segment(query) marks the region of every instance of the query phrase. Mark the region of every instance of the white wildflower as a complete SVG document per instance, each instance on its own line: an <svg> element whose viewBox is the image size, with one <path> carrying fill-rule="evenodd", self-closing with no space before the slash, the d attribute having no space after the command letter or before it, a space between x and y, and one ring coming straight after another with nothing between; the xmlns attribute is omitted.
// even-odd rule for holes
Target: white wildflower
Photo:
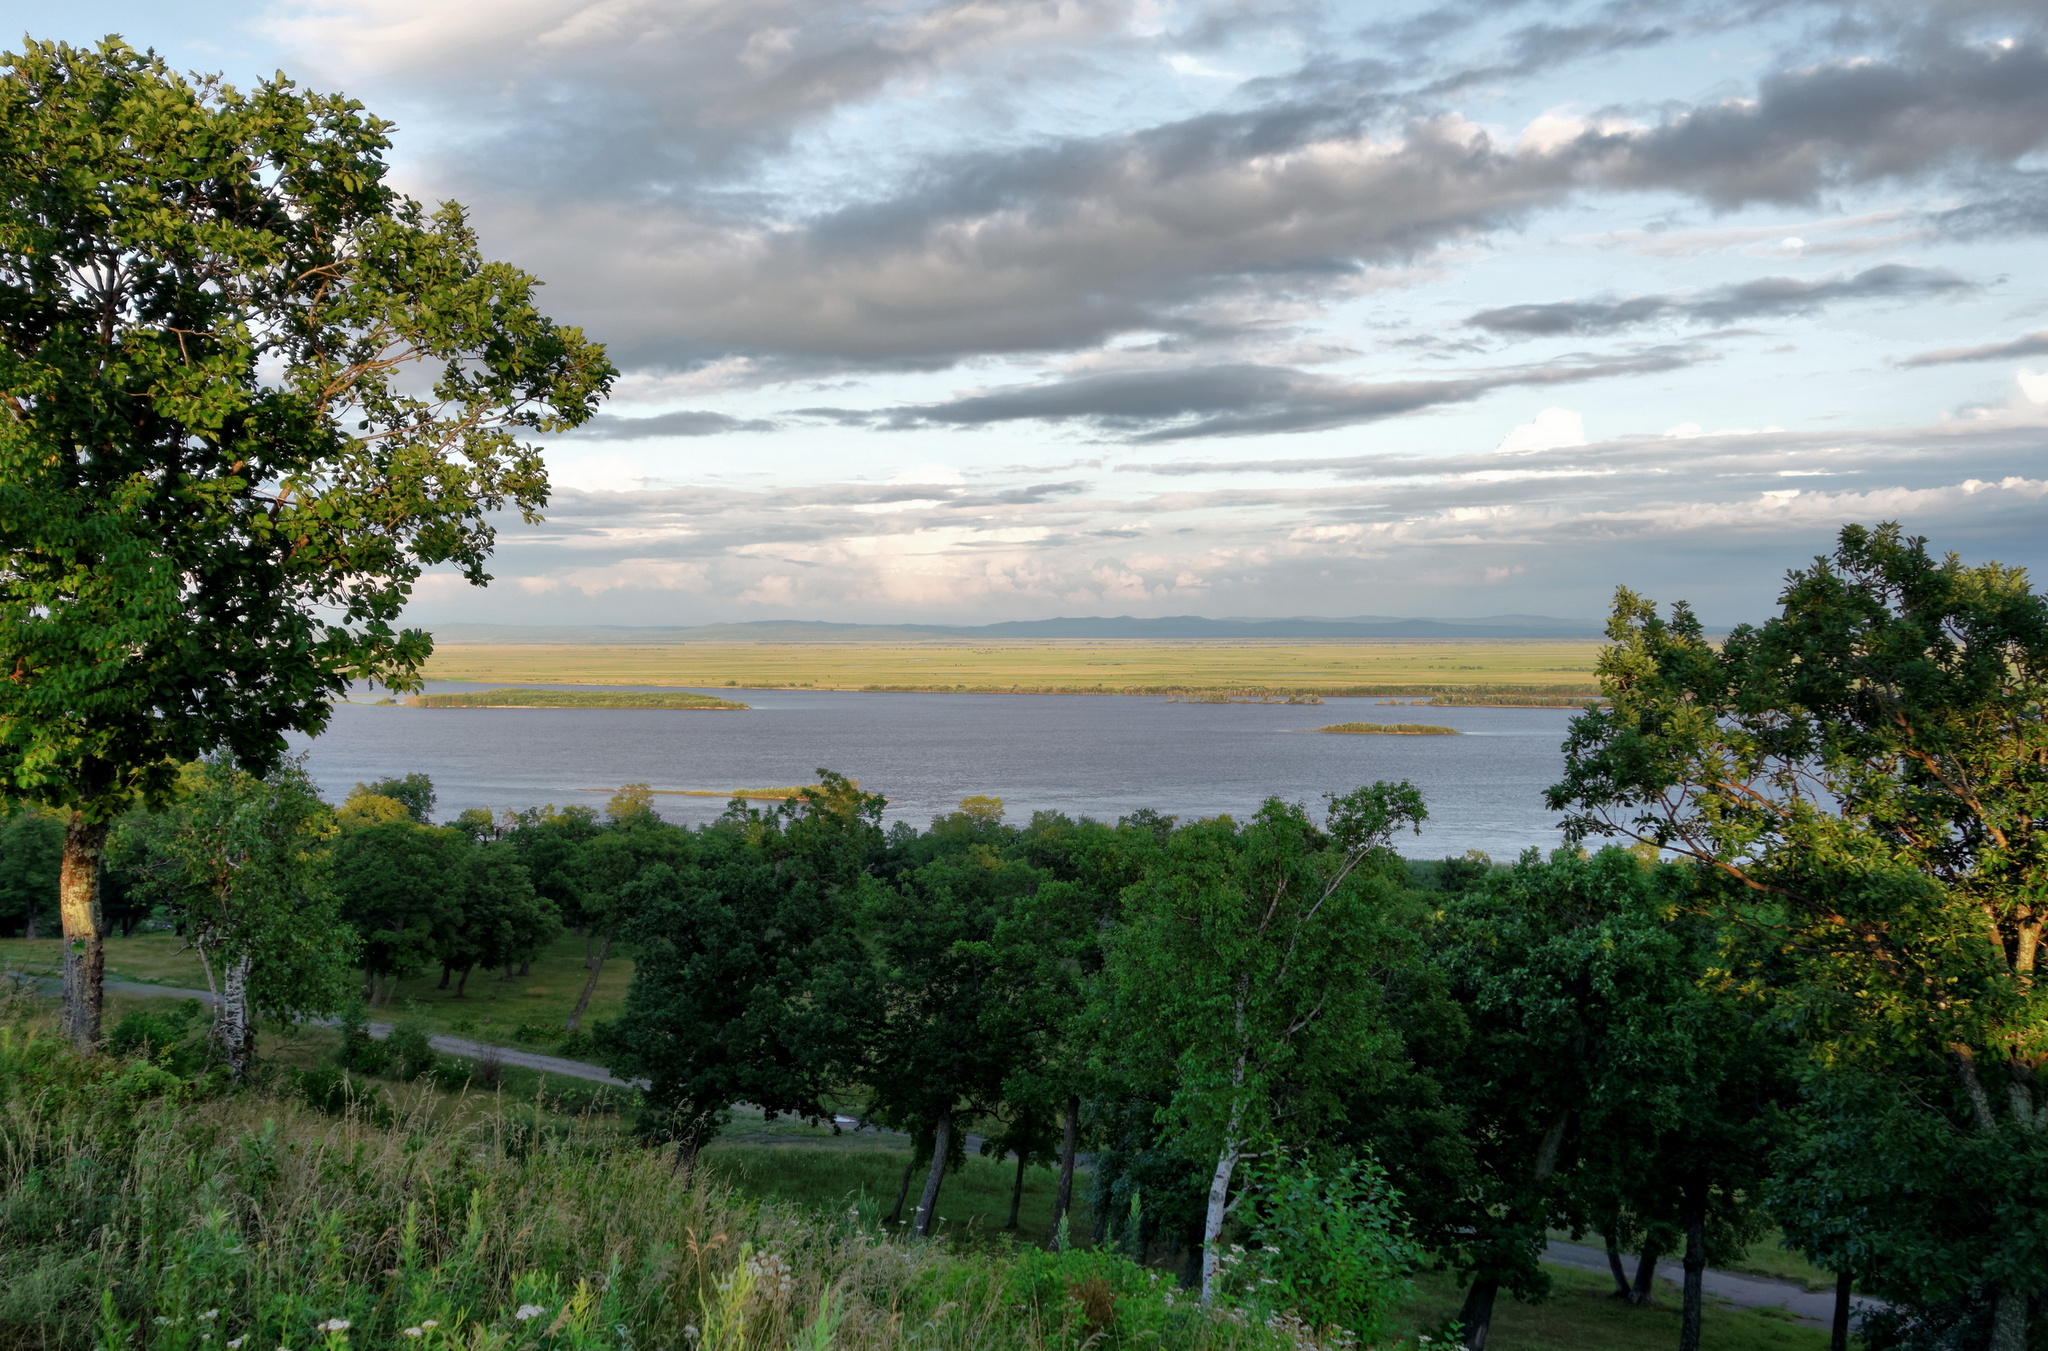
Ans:
<svg viewBox="0 0 2048 1351"><path fill-rule="evenodd" d="M346 1331L350 1328L351 1324L347 1319L331 1318L318 1324L316 1330L329 1333Z"/></svg>
<svg viewBox="0 0 2048 1351"><path fill-rule="evenodd" d="M403 1334L411 1338L421 1338L424 1334L424 1328L417 1326L403 1329Z"/></svg>
<svg viewBox="0 0 2048 1351"><path fill-rule="evenodd" d="M517 1321L527 1321L548 1312L545 1307L532 1304L526 1304L519 1307L514 1316Z"/></svg>
<svg viewBox="0 0 2048 1351"><path fill-rule="evenodd" d="M241 1336L230 1340L225 1343L229 1351L237 1351L247 1341L247 1333Z"/></svg>
<svg viewBox="0 0 2048 1351"><path fill-rule="evenodd" d="M216 1308L203 1312L196 1316L200 1319L209 1321L218 1318L220 1310Z"/></svg>
<svg viewBox="0 0 2048 1351"><path fill-rule="evenodd" d="M438 1320L432 1319L427 1319L420 1325L424 1329L432 1329L439 1326Z"/></svg>

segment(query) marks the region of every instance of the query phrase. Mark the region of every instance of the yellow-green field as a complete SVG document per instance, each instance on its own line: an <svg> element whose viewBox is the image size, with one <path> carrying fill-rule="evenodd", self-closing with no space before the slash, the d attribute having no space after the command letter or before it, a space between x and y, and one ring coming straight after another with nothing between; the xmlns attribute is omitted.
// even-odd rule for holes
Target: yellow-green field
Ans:
<svg viewBox="0 0 2048 1351"><path fill-rule="evenodd" d="M987 645L702 644L646 646L442 644L425 670L430 680L756 688L951 690L991 692L1157 693L1191 690L1337 694L1418 692L1474 686L1502 692L1594 693L1593 674L1599 643L1479 643L1347 644L1107 644L1060 643Z"/></svg>

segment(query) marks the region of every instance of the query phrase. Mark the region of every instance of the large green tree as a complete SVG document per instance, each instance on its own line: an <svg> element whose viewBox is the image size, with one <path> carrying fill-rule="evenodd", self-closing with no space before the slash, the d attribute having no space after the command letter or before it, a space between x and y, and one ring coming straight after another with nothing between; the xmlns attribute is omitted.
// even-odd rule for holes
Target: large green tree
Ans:
<svg viewBox="0 0 2048 1351"><path fill-rule="evenodd" d="M1835 552L1788 576L1777 617L1736 628L1717 646L1683 603L1666 616L1633 592L1619 592L1599 672L1610 706L1576 718L1567 743L1567 777L1549 793L1576 836L1631 836L1692 860L1719 885L1713 903L1736 939L1733 964L1755 991L1780 1002L1812 1040L1822 1063L1887 1082L1885 1138L1922 1137L1968 1144L1916 1160L1955 1201L1939 1211L1976 1213L1966 1232L1934 1223L1863 1234L1852 1260L1879 1292L1918 1301L1958 1298L1978 1287L1993 1307L1993 1351L2023 1351L2032 1301L2047 1287L2048 1099L2038 1073L2048 1052L2048 1003L2035 976L2048 884L2048 606L2018 569L1931 556L1925 541L1888 526L1843 528ZM1816 1215L1799 1227L1816 1234L1838 1229ZM1813 1198L1857 1193L1848 1185L1814 1189Z"/></svg>
<svg viewBox="0 0 2048 1351"><path fill-rule="evenodd" d="M648 1124L658 1136L675 1141L680 1166L716 1131L735 1102L814 1119L831 1116L823 1097L844 1084L858 1057L856 1031L872 998L857 926L862 901L872 881L866 869L881 839L878 820L884 801L841 776L820 770L820 784L766 811L736 801L717 823L690 836L690 853L652 862L621 884L624 936L635 946L635 971L620 1018L597 1031L608 1064L623 1075L648 1079Z"/></svg>
<svg viewBox="0 0 2048 1351"><path fill-rule="evenodd" d="M80 1047L97 1041L104 953L96 882L108 827L134 799L164 797L182 764L218 751L259 775L279 760L287 731L318 732L351 679L411 684L431 646L427 634L393 627L422 568L446 564L480 585L500 508L534 519L548 492L541 460L520 434L561 431L587 420L615 374L599 348L535 309L533 277L484 259L458 205L429 210L384 183L389 126L344 96L311 93L278 76L244 93L213 77L183 77L112 38L91 50L35 41L0 61L0 670L0 791L70 812L60 886L67 1022Z"/></svg>
<svg viewBox="0 0 2048 1351"><path fill-rule="evenodd" d="M1419 826L1427 813L1412 785L1379 783L1329 800L1328 820L1320 830L1298 806L1272 798L1243 826L1223 816L1177 829L1139 883L1125 891L1123 925L1109 938L1106 989L1118 1057L1132 1083L1170 1086L1162 1116L1182 1153L1209 1163L1202 1257L1202 1296L1215 1297L1222 1234L1238 1166L1268 1140L1306 1141L1335 1113L1341 1094L1376 1061L1398 1049L1368 984L1355 978L1389 939L1377 903L1386 884L1361 866L1403 826Z"/></svg>

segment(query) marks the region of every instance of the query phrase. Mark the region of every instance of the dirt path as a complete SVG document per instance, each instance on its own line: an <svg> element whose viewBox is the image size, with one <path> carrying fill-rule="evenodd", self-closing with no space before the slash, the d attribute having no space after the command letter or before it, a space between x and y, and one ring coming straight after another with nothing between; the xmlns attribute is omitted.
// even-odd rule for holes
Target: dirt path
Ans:
<svg viewBox="0 0 2048 1351"><path fill-rule="evenodd" d="M1703 1274L1703 1291L1710 1297L1741 1308L1782 1308L1807 1325L1826 1327L1832 1324L1834 1301L1833 1291L1809 1292L1803 1285L1790 1281L1710 1269ZM1554 1240L1548 1244L1544 1259L1554 1264L1605 1274L1611 1272L1605 1249ZM1656 1275L1681 1287L1685 1278L1681 1262L1660 1261ZM1853 1295L1852 1325L1862 1311L1886 1307L1885 1302L1868 1296ZM1624 1255L1625 1267L1633 1274L1636 1258L1634 1254Z"/></svg>

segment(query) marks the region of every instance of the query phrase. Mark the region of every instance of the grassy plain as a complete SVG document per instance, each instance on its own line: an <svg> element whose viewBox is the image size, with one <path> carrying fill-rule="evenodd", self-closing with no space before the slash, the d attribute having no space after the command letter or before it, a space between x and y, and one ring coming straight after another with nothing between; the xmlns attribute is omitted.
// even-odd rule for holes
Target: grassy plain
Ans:
<svg viewBox="0 0 2048 1351"><path fill-rule="evenodd" d="M1155 693L1193 690L1372 695L1481 687L1505 693L1591 693L1598 643L1474 643L1284 644L1172 644L1052 643L995 645L711 644L624 646L439 644L425 672L431 680L708 687L992 692Z"/></svg>
<svg viewBox="0 0 2048 1351"><path fill-rule="evenodd" d="M1497 1351L1667 1351L1678 1342L1679 1314L1677 1291L1667 1282L1660 1282L1655 1304L1635 1308L1613 1298L1611 1280L1602 1274L1548 1266L1555 1287L1550 1299L1540 1304L1522 1304L1503 1294L1496 1305L1489 1346ZM1829 1344L1827 1330L1795 1322L1781 1311L1744 1310L1709 1300L1702 1322L1702 1351L1820 1351ZM1463 1287L1442 1274L1423 1272L1417 1279L1417 1294L1404 1312L1413 1329L1434 1329L1457 1314L1464 1294Z"/></svg>

